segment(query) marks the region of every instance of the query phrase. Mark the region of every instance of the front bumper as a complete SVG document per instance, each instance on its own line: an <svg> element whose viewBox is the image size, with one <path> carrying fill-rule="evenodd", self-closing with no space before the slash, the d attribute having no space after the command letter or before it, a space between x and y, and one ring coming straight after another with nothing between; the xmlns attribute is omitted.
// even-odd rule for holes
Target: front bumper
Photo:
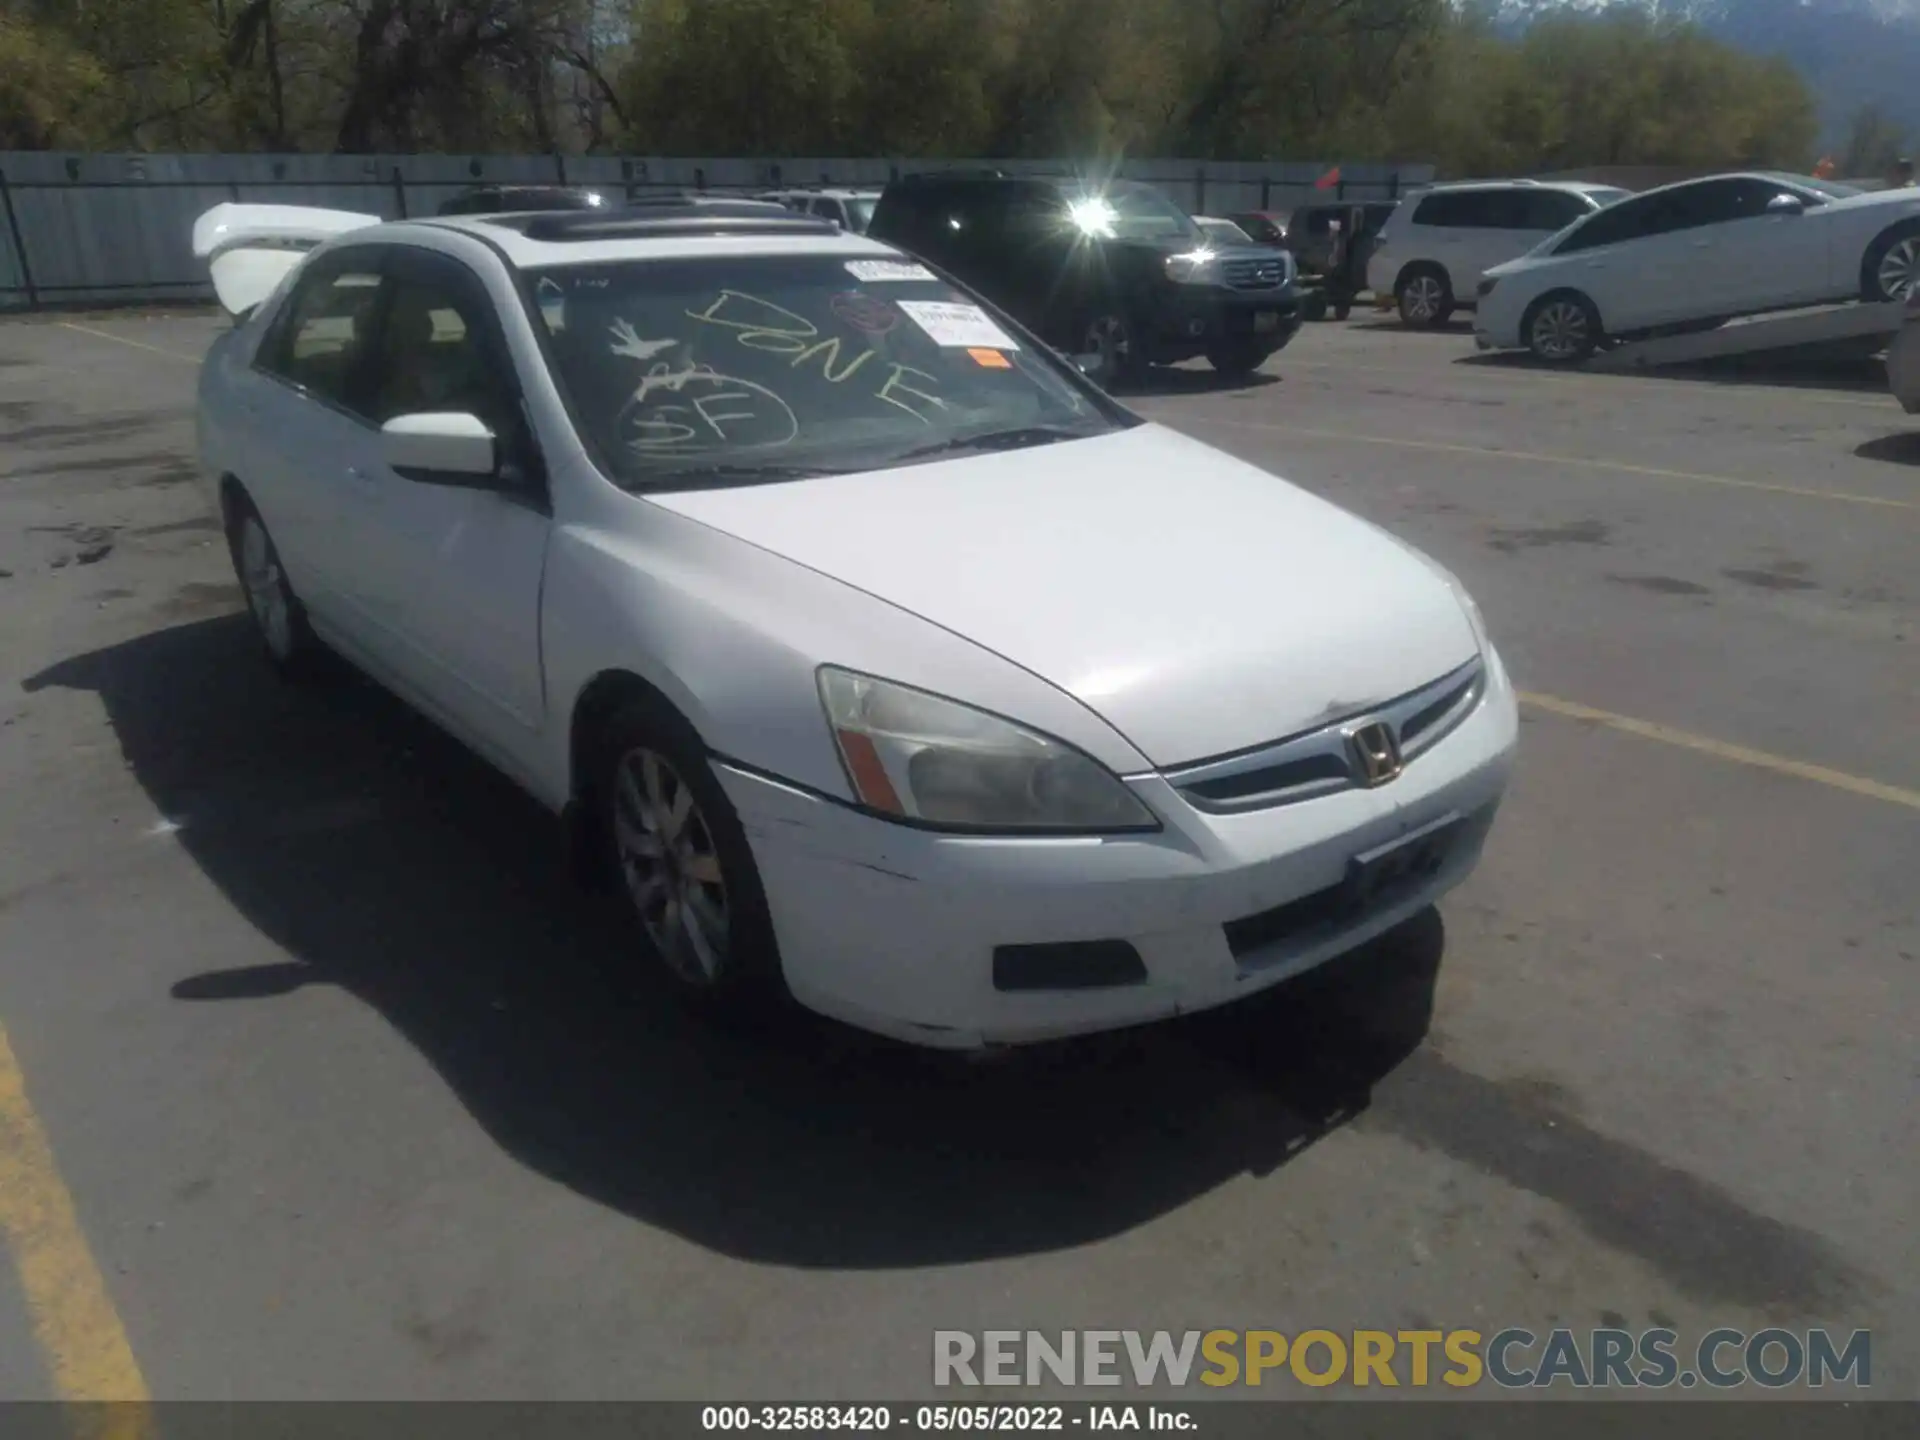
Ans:
<svg viewBox="0 0 1920 1440"><path fill-rule="evenodd" d="M1505 788L1518 731L1513 690L1498 657L1489 653L1488 684L1478 706L1454 731L1385 786L1232 815L1202 815L1156 775L1130 782L1167 823L1159 834L1107 838L1021 839L943 835L893 824L724 763L715 768L743 820L766 890L789 988L800 1004L857 1026L918 1044L960 1049L1035 1041L1132 1025L1221 1005L1251 995L1347 952L1420 912L1472 872ZM996 989L995 948L1119 940L1131 945L1145 967L1144 979L1083 989ZM1440 869L1390 889L1361 910L1328 914L1307 901L1339 886L1351 860L1450 815L1465 817Z"/></svg>
<svg viewBox="0 0 1920 1440"><path fill-rule="evenodd" d="M1299 293L1294 283L1268 291L1244 291L1212 286L1170 286L1156 300L1145 317L1145 341L1150 361L1170 364L1204 354L1211 345L1256 338L1276 351L1284 347L1300 329L1302 316Z"/></svg>

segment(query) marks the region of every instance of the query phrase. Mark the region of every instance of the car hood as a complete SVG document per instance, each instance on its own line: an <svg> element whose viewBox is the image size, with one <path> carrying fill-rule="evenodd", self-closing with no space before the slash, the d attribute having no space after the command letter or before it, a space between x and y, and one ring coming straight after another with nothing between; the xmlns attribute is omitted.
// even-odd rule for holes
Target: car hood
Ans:
<svg viewBox="0 0 1920 1440"><path fill-rule="evenodd" d="M1173 766L1277 740L1413 690L1467 661L1478 651L1475 631L1445 574L1383 531L1278 478L1161 426L1144 425L1101 437L895 469L752 487L652 494L647 500L846 583L966 638L1051 682L1099 714L1157 766ZM820 655L820 662L852 663L846 655Z"/></svg>

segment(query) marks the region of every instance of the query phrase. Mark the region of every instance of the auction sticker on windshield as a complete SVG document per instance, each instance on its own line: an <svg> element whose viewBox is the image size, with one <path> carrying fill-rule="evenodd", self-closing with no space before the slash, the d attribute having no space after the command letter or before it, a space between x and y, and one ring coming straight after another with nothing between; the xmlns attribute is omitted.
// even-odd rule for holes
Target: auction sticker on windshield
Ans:
<svg viewBox="0 0 1920 1440"><path fill-rule="evenodd" d="M855 278L865 283L892 282L932 282L938 278L929 270L920 264L888 261L854 261L846 263L846 270Z"/></svg>
<svg viewBox="0 0 1920 1440"><path fill-rule="evenodd" d="M910 300L895 301L899 308L939 345L946 348L1013 350L1021 348L979 306L965 303Z"/></svg>

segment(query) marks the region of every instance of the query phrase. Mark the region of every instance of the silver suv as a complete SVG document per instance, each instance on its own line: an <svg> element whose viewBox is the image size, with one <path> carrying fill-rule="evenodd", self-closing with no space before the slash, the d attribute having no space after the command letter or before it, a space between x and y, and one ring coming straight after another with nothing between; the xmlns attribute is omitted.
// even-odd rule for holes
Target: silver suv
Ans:
<svg viewBox="0 0 1920 1440"><path fill-rule="evenodd" d="M1368 285L1378 297L1393 296L1404 324L1427 329L1444 324L1457 308L1470 308L1486 270L1524 254L1583 216L1629 196L1627 189L1582 183L1513 180L1439 185L1410 196L1397 208L1381 231L1368 262Z"/></svg>

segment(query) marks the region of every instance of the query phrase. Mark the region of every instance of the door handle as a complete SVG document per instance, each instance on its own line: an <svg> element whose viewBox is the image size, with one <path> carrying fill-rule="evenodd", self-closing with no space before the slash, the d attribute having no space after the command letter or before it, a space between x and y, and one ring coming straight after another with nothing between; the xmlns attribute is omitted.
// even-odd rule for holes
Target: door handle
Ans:
<svg viewBox="0 0 1920 1440"><path fill-rule="evenodd" d="M1703 249L1713 248L1714 242L1708 239L1697 239L1691 242L1692 248Z"/></svg>

